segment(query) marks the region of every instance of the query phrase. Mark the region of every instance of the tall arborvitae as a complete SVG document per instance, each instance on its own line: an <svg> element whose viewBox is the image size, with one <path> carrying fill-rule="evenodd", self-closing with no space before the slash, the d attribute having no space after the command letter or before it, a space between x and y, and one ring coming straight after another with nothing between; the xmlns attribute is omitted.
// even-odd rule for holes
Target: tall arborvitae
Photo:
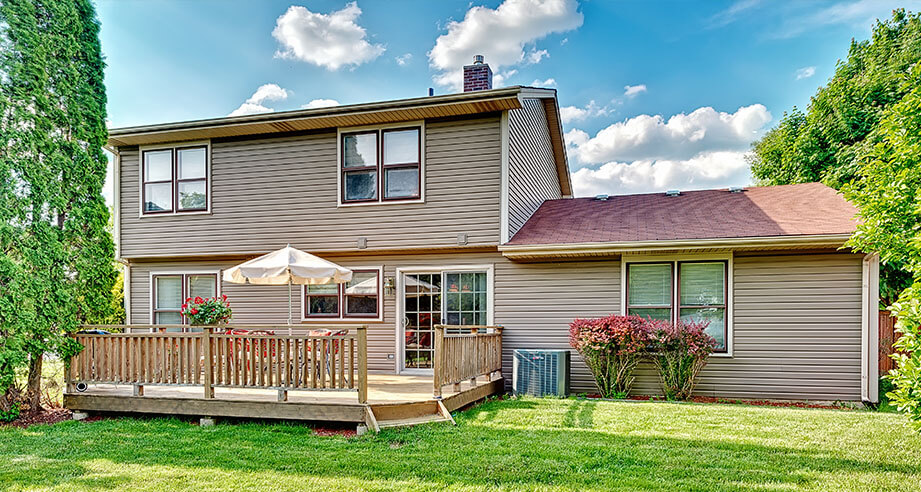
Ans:
<svg viewBox="0 0 921 492"><path fill-rule="evenodd" d="M112 307L110 299L116 276L113 241L106 228L109 212L102 194L108 162L102 150L107 138L103 62L99 39L99 26L91 0L3 0L0 4L0 193L0 368L0 392L7 394L5 405L9 407L14 371L28 366L27 405L37 410L40 394L42 359L47 352L66 356L74 349L65 335L84 320L103 318Z"/></svg>

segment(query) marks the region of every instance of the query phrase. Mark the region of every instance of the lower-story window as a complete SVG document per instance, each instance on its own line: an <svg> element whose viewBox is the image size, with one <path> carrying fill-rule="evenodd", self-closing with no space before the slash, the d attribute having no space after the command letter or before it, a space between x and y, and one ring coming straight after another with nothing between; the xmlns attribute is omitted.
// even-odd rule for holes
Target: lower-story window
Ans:
<svg viewBox="0 0 921 492"><path fill-rule="evenodd" d="M189 322L181 313L181 306L188 297L215 297L218 293L218 273L165 273L161 274L155 273L152 277L152 317L151 322L155 324L183 324Z"/></svg>
<svg viewBox="0 0 921 492"><path fill-rule="evenodd" d="M344 284L334 284L308 285L304 286L304 320L316 319L337 320L359 320L363 319L376 320L380 318L381 308L380 298L381 282L381 268L370 268L368 269L353 269L353 275L351 280Z"/></svg>
<svg viewBox="0 0 921 492"><path fill-rule="evenodd" d="M705 331L717 340L717 352L726 352L728 335L727 310L727 295L728 262L708 260L646 263L627 263L627 314L675 322L679 320L688 321L705 321L709 323Z"/></svg>

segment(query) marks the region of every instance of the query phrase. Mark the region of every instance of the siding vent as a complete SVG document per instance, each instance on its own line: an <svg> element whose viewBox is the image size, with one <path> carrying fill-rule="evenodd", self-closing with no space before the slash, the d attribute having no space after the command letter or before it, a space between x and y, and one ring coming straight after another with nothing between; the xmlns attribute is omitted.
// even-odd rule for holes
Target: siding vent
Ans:
<svg viewBox="0 0 921 492"><path fill-rule="evenodd" d="M733 187L729 187L728 191L731 193L740 193L745 191L745 187L735 186L731 186Z"/></svg>
<svg viewBox="0 0 921 492"><path fill-rule="evenodd" d="M665 193L666 196L669 197L679 196L680 194L680 190L667 190Z"/></svg>
<svg viewBox="0 0 921 492"><path fill-rule="evenodd" d="M357 240L357 248L360 249L366 249L367 247L367 238L365 237L359 237Z"/></svg>
<svg viewBox="0 0 921 492"><path fill-rule="evenodd" d="M468 243L468 234L466 233L461 233L457 234L457 244L460 245L467 245Z"/></svg>
<svg viewBox="0 0 921 492"><path fill-rule="evenodd" d="M605 194L599 194L594 197L594 200L601 201L607 201L609 197L609 195Z"/></svg>

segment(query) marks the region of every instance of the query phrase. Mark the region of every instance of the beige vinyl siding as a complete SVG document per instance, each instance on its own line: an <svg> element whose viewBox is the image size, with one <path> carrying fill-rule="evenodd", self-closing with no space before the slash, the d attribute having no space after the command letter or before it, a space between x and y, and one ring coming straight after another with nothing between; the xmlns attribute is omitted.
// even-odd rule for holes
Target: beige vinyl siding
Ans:
<svg viewBox="0 0 921 492"><path fill-rule="evenodd" d="M139 217L138 148L121 149L121 255L126 258L161 257L209 254L253 254L271 251L289 244L311 252L357 250L357 238L366 236L369 249L455 247L458 233L468 233L468 245L494 245L499 243L501 168L500 116L496 114L473 119L427 122L425 126L425 203L387 204L337 207L338 183L337 142L335 131L278 138L212 141L212 214Z"/></svg>
<svg viewBox="0 0 921 492"><path fill-rule="evenodd" d="M759 256L735 256L734 261L734 345L732 358L713 357L700 375L697 394L724 397L828 400L860 400L862 256L854 254L838 253ZM658 378L650 365L644 365L639 372L634 392L646 394L660 392Z"/></svg>
<svg viewBox="0 0 921 492"><path fill-rule="evenodd" d="M698 394L723 397L831 400L860 400L861 255L838 254L739 256L734 257L734 353L732 358L712 357L698 384ZM515 348L569 349L568 328L572 319L621 313L621 259L570 262L512 263L497 252L443 254L336 256L325 257L346 266L384 266L384 277L394 277L397 268L432 267L433 271L445 265L494 265L494 322L505 327L503 338L505 375L511 383L512 353ZM222 284L222 291L231 298L235 322L285 324L287 319L287 287ZM384 296L384 322L369 323L369 368L376 371L396 371L396 293ZM225 268L239 262L169 262L134 262L131 273L132 318L135 323L149 322L149 273L152 268L187 270ZM572 392L597 392L592 377L578 355L573 353ZM638 371L635 394L660 394L659 382L652 367L645 363ZM300 320L301 300L299 288L294 297L295 320ZM323 324L319 323L297 324L301 331Z"/></svg>
<svg viewBox="0 0 921 492"><path fill-rule="evenodd" d="M509 110L509 154L508 191L509 237L513 236L524 224L545 200L561 198L560 184L550 138L544 105L539 99L524 99L522 109Z"/></svg>

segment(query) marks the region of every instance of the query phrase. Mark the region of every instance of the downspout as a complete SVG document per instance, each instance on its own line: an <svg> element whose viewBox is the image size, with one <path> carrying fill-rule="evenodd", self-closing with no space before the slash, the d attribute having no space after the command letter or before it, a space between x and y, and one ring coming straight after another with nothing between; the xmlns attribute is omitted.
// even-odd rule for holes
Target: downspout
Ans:
<svg viewBox="0 0 921 492"><path fill-rule="evenodd" d="M866 403L877 403L879 399L878 390L879 370L879 257L876 253L864 256L862 264L862 298L861 363L861 399Z"/></svg>

